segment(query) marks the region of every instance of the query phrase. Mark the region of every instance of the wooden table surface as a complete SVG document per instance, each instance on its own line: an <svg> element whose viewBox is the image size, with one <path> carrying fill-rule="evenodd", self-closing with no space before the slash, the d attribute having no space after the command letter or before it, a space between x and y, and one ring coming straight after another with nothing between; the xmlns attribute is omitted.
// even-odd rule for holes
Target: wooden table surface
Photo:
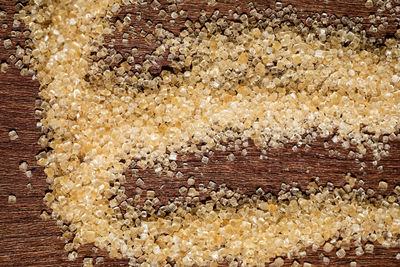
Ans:
<svg viewBox="0 0 400 267"><path fill-rule="evenodd" d="M0 28L0 58L2 62L6 60L10 63L10 69L6 74L0 73L0 254L0 266L81 266L83 256L107 256L105 251L93 252L92 247L88 245L80 248L78 261L69 262L63 249L64 244L58 237L61 233L54 220L42 221L39 217L41 211L47 209L42 200L47 187L43 170L36 165L34 157L40 149L36 142L40 135L34 116L34 104L38 91L38 83L27 77L20 76L18 71L8 58L12 52L4 49L3 40L11 37L14 45L24 43L24 38L12 37L12 19L17 1L11 0L1 0L0 9L8 13L6 20L0 24L8 23L9 29ZM324 139L311 144L311 149L307 151L303 149L293 153L290 144L281 150L272 150L267 152L268 159L260 159L260 150L251 145L247 157L240 156L240 152L235 152L236 158L234 162L228 161L226 157L229 152L216 152L207 165L203 164L199 158L189 155L177 162L184 178L170 178L155 175L153 170L139 171L138 175L145 181L144 189L155 189L162 201L166 201L178 195L178 188L186 183L187 177L194 175L197 183L206 183L210 180L220 183L225 183L230 187L251 194L260 186L266 191L277 192L282 182L289 183L296 181L304 188L311 178L318 176L322 184L330 181L337 185L343 184L345 174L349 172L365 182L365 187L376 188L378 181L384 179L390 183L389 191L400 182L400 142L392 142L390 155L379 163L383 168L383 173L379 173L372 165L371 155L368 155L366 161L368 165L364 170L360 170L360 165L353 160L347 158L348 151L338 146L330 146L339 152L332 156L323 146ZM328 0L294 0L281 2L294 4L302 19L315 12L322 12L349 17L360 16L364 18L364 27L369 28L367 17L375 12L376 8L366 9L363 1L347 0L338 1ZM400 248L386 249L377 246L374 253L357 258L351 250L344 259L338 259L331 253L331 266L348 266L351 261L356 260L359 266L400 266L400 262L394 259ZM224 14L229 14L229 10L241 6L243 11L248 11L248 1L221 1L215 6L207 5L207 1L186 0L185 8L190 18L195 19L203 8L208 14L217 8ZM169 20L157 17L158 12L150 8L140 8L142 17L141 21L133 20L135 31L140 31L147 20L151 19L154 23L161 22L168 28L178 33L182 26L183 19L177 19L174 25L169 24ZM122 52L130 51L131 47L138 47L140 55L147 53L154 47L145 43L139 33L136 39L130 40L129 45L122 45L118 40L122 37L116 34L117 43L116 49ZM299 260L310 262L315 266L322 266L321 251L315 252L309 251L307 258ZM28 178L17 169L20 161L27 161L33 174L33 178ZM129 194L133 196L135 187L135 180L128 170L126 186ZM389 26L384 32L380 32L375 36L380 37L395 33L394 17L389 19ZM105 258L105 266L126 266L128 261ZM9 141L8 132L13 128L19 133L19 140ZM273 5L272 1L255 1L256 6L265 8ZM17 196L17 204L8 204L7 200L10 193ZM133 7L130 12L135 12L139 9ZM32 189L27 188L28 183L32 185ZM183 162L187 162L188 166L183 166Z"/></svg>

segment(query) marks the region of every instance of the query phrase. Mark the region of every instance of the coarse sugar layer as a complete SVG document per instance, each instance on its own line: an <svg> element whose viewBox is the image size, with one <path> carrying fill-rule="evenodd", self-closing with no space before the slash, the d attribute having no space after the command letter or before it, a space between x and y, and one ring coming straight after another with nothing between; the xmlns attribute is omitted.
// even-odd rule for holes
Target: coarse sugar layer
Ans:
<svg viewBox="0 0 400 267"><path fill-rule="evenodd" d="M44 167L52 192L46 194L45 200L56 216L70 226L64 233L70 260L76 257L76 250L81 244L93 243L100 248L107 249L112 257L130 257L134 263L165 264L169 257L182 265L217 263L220 259L252 265L271 261L278 256L301 256L305 248L313 245L319 247L330 241L337 250L338 257L344 257L351 243L360 247L366 241L376 241L386 247L398 246L399 218L398 196L370 200L362 191L318 187L306 195L296 191L279 200L273 198L230 196L223 205L216 199L187 209L171 204L166 212L149 212L137 210L127 200L120 183L124 181L123 171L133 162L142 168L154 168L157 173L174 169L177 154L190 152L199 153L213 149L223 149L223 143L230 139L245 141L252 139L257 146L278 148L289 142L301 146L319 137L333 136L332 141L342 143L345 148L356 147L356 155L361 158L369 148L377 161L390 149L388 141L397 138L400 99L399 80L399 43L397 39L388 39L381 47L371 44L365 34L343 27L309 28L303 25L269 20L252 25L246 15L240 16L239 22L220 21L216 23L187 24L187 29L175 36L160 27L156 28L153 38L162 38L162 43L150 57L158 57L167 53L172 70L164 70L154 77L148 70L157 63L147 60L141 65L141 71L133 74L130 63L118 54L112 55L111 62L117 64L116 68L109 67L108 51L104 46L104 35L112 33L109 20L120 8L121 2L112 0L88 1L33 1L20 12L20 17L31 30L32 54L31 68L35 70L41 85L40 92L44 135L38 142L49 150L38 155L38 163ZM193 188L187 193L196 196Z"/></svg>

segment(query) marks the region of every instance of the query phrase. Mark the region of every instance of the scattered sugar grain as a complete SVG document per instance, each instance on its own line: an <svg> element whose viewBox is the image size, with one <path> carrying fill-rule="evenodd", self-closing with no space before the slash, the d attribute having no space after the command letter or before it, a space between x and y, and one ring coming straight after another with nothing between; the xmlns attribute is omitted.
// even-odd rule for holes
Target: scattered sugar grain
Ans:
<svg viewBox="0 0 400 267"><path fill-rule="evenodd" d="M19 138L19 137L16 131L14 130L10 130L8 134L9 135L9 139L12 141L13 141Z"/></svg>
<svg viewBox="0 0 400 267"><path fill-rule="evenodd" d="M15 204L17 199L16 196L11 194L11 195L8 196L8 203L11 204Z"/></svg>

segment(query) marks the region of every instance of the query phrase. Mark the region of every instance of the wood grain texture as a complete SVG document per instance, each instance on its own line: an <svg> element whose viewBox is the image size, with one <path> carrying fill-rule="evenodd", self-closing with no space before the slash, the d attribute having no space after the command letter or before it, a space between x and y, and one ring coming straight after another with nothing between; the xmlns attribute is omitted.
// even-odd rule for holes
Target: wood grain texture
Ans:
<svg viewBox="0 0 400 267"><path fill-rule="evenodd" d="M82 247L79 252L80 258L73 262L69 262L63 249L64 243L58 238L60 231L53 220L43 222L39 217L41 211L47 209L42 200L47 187L43 170L36 165L34 156L40 149L36 142L40 135L34 116L34 102L37 97L38 83L27 77L21 77L8 58L11 52L4 49L3 40L12 36L12 18L17 0L3 0L0 4L0 9L7 11L8 15L5 22L9 25L8 29L0 28L0 59L9 61L11 69L7 74L0 73L0 149L1 153L0 168L0 266L81 266L82 258L89 255L106 256L106 251L93 252L90 245ZM304 188L311 178L318 176L322 184L330 181L338 185L343 184L345 174L349 172L365 182L365 187L376 188L378 181L383 179L389 182L391 191L393 185L400 184L400 142L391 143L390 156L380 161L385 170L380 174L372 167L370 154L366 159L368 166L364 171L360 171L360 165L346 157L348 152L338 146L334 147L339 153L332 157L323 146L324 139L311 144L311 149L307 151L292 152L290 143L283 150L271 150L267 152L268 159L259 159L260 151L252 145L248 150L248 154L245 158L235 151L236 161L229 162L226 157L230 151L215 153L206 166L195 155L186 155L178 161L178 169L184 174L184 178L170 178L155 175L153 170L139 171L138 175L145 181L144 189L155 189L160 199L164 202L178 195L178 188L186 183L188 176L195 176L197 185L211 180L220 184L225 183L231 188L250 195L260 186L266 191L277 192L282 182L289 183L296 181ZM366 9L363 1L343 0L339 1L293 0L281 2L285 4L290 3L297 8L302 19L316 12L325 12L339 16L359 16L367 18L375 9ZM157 17L158 12L148 7L131 7L121 13L141 11L142 20L132 22L138 35L126 45L120 44L121 34L116 34L116 49L124 53L136 46L139 50L138 62L155 47L146 43L139 33L142 29L149 30L145 23L150 18L154 24L161 23L176 33L183 27L184 19L177 19L174 25L169 24L169 20ZM378 246L373 254L355 257L353 250L343 259L338 259L331 254L331 266L348 266L352 260L357 260L359 266L400 266L400 262L394 259L399 248L387 250ZM229 14L229 10L235 10L239 5L244 13L248 10L248 1L221 1L215 6L208 6L206 1L186 0L185 8L191 20L195 20L202 8L210 14L216 7L224 14ZM27 161L33 173L33 177L29 179L17 169L20 161ZM321 266L320 251L316 252L309 251L307 258L300 260L310 262L317 266ZM135 187L135 180L128 171L126 188L132 197ZM127 261L106 258L106 266L127 266ZM376 36L382 37L395 31L393 24L394 18L390 18L388 28ZM256 7L264 9L273 5L273 1L254 1ZM21 138L14 141L9 140L8 131L15 128ZM14 194L17 198L17 204L7 204L8 194ZM24 39L20 37L12 37L14 46L19 43L23 46ZM366 18L363 22L366 28L370 27ZM27 189L27 183L32 183L33 189ZM183 162L189 163L183 167ZM292 261L286 260L288 264Z"/></svg>

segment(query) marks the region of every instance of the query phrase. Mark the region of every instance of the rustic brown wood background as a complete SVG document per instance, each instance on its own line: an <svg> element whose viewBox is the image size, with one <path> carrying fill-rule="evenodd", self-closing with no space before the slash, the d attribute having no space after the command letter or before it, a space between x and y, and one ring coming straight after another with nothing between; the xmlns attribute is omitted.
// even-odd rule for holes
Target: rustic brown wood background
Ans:
<svg viewBox="0 0 400 267"><path fill-rule="evenodd" d="M47 187L43 170L36 165L34 156L40 149L36 142L40 135L34 116L34 102L37 97L38 83L27 77L21 77L18 70L11 64L8 58L13 51L6 51L3 45L3 40L10 37L13 41L14 49L16 44L23 46L24 39L20 37L11 37L13 13L15 13L17 0L1 0L0 10L6 10L8 15L4 23L9 25L8 29L0 28L0 60L9 62L11 68L7 74L0 73L0 253L0 266L81 266L83 256L107 256L105 251L93 252L91 246L84 246L79 251L79 259L73 262L69 262L63 249L64 243L59 239L60 231L53 220L43 222L39 217L41 211L47 209L42 200ZM206 166L194 155L188 155L185 160L189 165L184 169L182 158L179 162L179 167L183 174L184 178L171 178L156 176L152 170L140 171L139 175L145 182L143 189L155 189L163 202L178 195L178 188L186 183L187 178L192 175L196 177L196 183L206 183L210 180L220 183L225 183L233 189L239 188L243 193L253 193L260 185L265 191L278 192L281 182L290 183L297 180L303 188L314 177L319 176L321 183L332 182L338 185L343 184L343 176L349 172L365 182L365 187L375 188L379 180L384 179L390 183L390 190L400 182L400 142L391 143L392 147L389 157L380 162L385 171L379 175L376 168L372 167L370 154L366 160L368 167L361 171L360 165L345 157L348 152L336 146L338 154L330 156L327 149L323 148L324 139L312 144L309 151L292 152L290 144L282 150L274 150L267 153L268 159L259 159L260 151L253 146L248 149L249 153L246 157L240 156L240 152L235 154L237 159L230 163L226 158L227 153L217 152ZM339 16L359 16L366 18L375 12L376 8L366 9L362 0L321 1L315 0L293 0L281 2L291 4L297 8L302 19L316 12L325 12ZM373 254L356 257L351 250L344 259L338 259L331 253L331 266L348 266L351 261L356 260L359 266L400 266L400 261L395 261L395 255L400 252L400 248L387 250L378 246ZM248 11L248 1L220 1L216 6L209 6L206 1L186 0L185 8L190 18L195 19L203 8L209 14L217 7L225 15L238 6L242 7L241 12ZM137 32L150 29L143 24L150 18L154 26L156 22L161 22L168 28L177 33L183 26L183 19L177 19L175 24L171 25L168 20L157 17L158 12L149 7L125 9L122 13L141 11L142 20L138 21L134 19L133 24ZM127 53L133 47L138 47L141 56L155 48L145 43L143 37L138 34L136 39L132 39L127 47L118 41L122 37L117 34L116 50ZM322 262L319 256L322 251L314 252L308 250L309 256L299 262L311 262L315 266L321 266ZM34 176L29 179L17 169L21 161L28 162ZM126 266L128 261L105 258L105 266ZM394 33L396 28L391 17L388 29L376 35L380 37ZM126 186L129 194L134 195L135 181L128 172L128 182ZM8 132L12 129L16 129L20 137L15 141L9 141ZM255 1L256 7L263 8L274 5L272 1ZM9 194L16 194L17 204L8 204L7 199ZM368 19L364 19L364 26L369 29ZM27 183L32 183L33 189L27 189ZM292 260L285 260L289 265Z"/></svg>

